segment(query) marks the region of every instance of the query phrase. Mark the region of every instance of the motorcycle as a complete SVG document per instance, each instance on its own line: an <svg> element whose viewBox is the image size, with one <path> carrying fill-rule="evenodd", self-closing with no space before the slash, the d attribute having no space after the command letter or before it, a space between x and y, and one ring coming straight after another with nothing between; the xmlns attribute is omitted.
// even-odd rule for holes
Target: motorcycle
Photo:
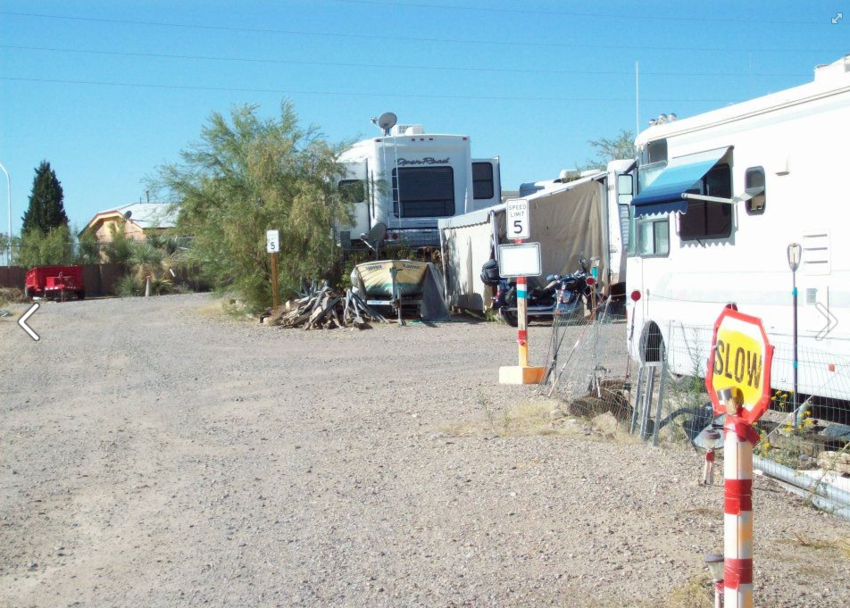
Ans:
<svg viewBox="0 0 850 608"><path fill-rule="evenodd" d="M546 277L545 287L530 289L527 294L527 314L529 319L583 314L585 309L590 310L593 306L593 295L596 288L596 282L589 269L587 260L581 256L579 260L580 268L572 273L564 275L553 274ZM503 278L499 275L497 260L490 260L482 266L481 278L484 283L496 288L496 294L493 303L493 309L511 326L517 326L517 306L516 283ZM600 297L597 291L597 302Z"/></svg>

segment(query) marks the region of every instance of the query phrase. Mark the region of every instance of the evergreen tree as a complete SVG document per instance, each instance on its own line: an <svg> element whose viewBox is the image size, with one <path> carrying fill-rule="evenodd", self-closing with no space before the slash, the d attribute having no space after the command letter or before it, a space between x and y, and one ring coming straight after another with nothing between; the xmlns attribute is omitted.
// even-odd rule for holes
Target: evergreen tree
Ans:
<svg viewBox="0 0 850 608"><path fill-rule="evenodd" d="M62 187L48 161L42 161L36 170L31 194L29 200L29 206L23 217L22 234L35 230L45 233L61 226L67 226L68 218L65 212L63 201L64 197Z"/></svg>

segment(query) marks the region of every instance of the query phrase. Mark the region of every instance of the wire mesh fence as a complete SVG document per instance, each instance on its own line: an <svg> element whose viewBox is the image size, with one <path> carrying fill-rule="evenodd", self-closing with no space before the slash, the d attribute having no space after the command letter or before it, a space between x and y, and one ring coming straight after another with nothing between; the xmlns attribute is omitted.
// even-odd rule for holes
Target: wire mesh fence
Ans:
<svg viewBox="0 0 850 608"><path fill-rule="evenodd" d="M589 315L558 315L554 318L549 347L549 374L541 390L566 402L572 415L587 417L610 414L620 421L628 419L631 409L628 397L629 387L626 381L630 364L624 345L626 336L625 317L606 300Z"/></svg>
<svg viewBox="0 0 850 608"><path fill-rule="evenodd" d="M630 433L655 443L699 442L700 433L713 424L722 424L722 418L715 419L704 381L714 328L710 325L685 325L675 321L660 329L657 336L645 335L638 349L651 355L648 362L637 364L627 356L628 322L621 316L609 314L603 305L594 316L554 320L550 343L550 371L543 391L566 402L569 414L591 418L610 414ZM755 424L761 438L755 449L755 466L775 478L809 488L810 494L822 494L821 487L829 487L829 494L840 493L836 505L850 505L850 358L822 350L814 340L797 347L796 392L794 388L795 357L792 337L770 335L774 350L771 379L773 392L769 411Z"/></svg>

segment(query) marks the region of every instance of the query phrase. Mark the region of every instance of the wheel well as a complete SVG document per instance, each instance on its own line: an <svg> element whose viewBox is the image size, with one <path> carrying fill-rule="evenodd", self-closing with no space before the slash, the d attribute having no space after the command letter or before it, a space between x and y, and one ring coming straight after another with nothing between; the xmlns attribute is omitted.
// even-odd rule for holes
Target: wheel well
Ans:
<svg viewBox="0 0 850 608"><path fill-rule="evenodd" d="M639 354L644 362L661 362L666 356L666 351L663 336L659 326L654 322L651 321L645 325L641 337Z"/></svg>

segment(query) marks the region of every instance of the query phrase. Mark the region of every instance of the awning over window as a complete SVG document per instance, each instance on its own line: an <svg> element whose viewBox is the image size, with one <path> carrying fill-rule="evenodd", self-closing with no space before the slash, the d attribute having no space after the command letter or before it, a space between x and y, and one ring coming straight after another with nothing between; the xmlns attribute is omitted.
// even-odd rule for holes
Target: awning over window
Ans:
<svg viewBox="0 0 850 608"><path fill-rule="evenodd" d="M728 147L680 157L672 159L664 170L636 197L632 200L635 210L635 217L647 215L662 214L687 211L687 201L682 196L686 191L693 188L718 162L728 151Z"/></svg>

